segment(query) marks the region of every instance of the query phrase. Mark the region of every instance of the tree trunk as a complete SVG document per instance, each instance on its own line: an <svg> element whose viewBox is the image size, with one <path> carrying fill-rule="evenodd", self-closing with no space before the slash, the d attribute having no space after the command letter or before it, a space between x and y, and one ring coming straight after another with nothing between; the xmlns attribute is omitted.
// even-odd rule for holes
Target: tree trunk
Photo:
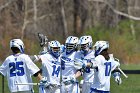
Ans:
<svg viewBox="0 0 140 93"><path fill-rule="evenodd" d="M61 9L62 19L64 30L64 38L68 37L68 32L67 25L67 21L65 15L65 11L64 7L63 0L60 0L61 5Z"/></svg>
<svg viewBox="0 0 140 93"><path fill-rule="evenodd" d="M74 26L74 34L76 34L76 35L81 32L81 19L79 13L80 0L73 0L74 2L74 24L73 22Z"/></svg>

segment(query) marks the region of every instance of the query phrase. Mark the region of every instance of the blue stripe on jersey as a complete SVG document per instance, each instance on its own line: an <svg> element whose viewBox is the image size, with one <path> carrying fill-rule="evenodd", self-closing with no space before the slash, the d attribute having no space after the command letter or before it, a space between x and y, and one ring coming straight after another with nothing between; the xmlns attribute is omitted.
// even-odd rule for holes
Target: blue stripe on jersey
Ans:
<svg viewBox="0 0 140 93"><path fill-rule="evenodd" d="M41 91L42 89L41 93L44 93L44 88L45 87L41 86Z"/></svg>
<svg viewBox="0 0 140 93"><path fill-rule="evenodd" d="M91 92L90 90L90 93L94 92L101 93L110 93L110 91L106 91L94 89L95 88L90 88Z"/></svg>
<svg viewBox="0 0 140 93"><path fill-rule="evenodd" d="M76 82L77 88L77 92L75 93L78 93L78 82Z"/></svg>

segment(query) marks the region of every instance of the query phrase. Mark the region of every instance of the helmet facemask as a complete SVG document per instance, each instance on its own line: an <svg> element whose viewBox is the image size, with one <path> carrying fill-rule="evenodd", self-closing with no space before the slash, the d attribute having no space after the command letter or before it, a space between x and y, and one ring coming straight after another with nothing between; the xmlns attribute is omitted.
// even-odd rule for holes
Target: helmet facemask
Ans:
<svg viewBox="0 0 140 93"><path fill-rule="evenodd" d="M79 40L78 45L79 43L81 54L82 52L85 56L87 54L92 47L92 37L90 36L82 36Z"/></svg>
<svg viewBox="0 0 140 93"><path fill-rule="evenodd" d="M56 58L58 58L60 55L60 48L61 46L59 42L55 40L56 41L52 41L48 42L48 49L50 54Z"/></svg>
<svg viewBox="0 0 140 93"><path fill-rule="evenodd" d="M78 40L78 37L73 36L69 36L66 40L65 44L66 48L66 54L70 54L74 52L75 50L76 52Z"/></svg>
<svg viewBox="0 0 140 93"><path fill-rule="evenodd" d="M69 54L75 51L76 45L77 44L72 44L66 43L66 53Z"/></svg>
<svg viewBox="0 0 140 93"><path fill-rule="evenodd" d="M82 44L80 45L80 49L81 53L86 54L87 54L90 48L88 43L86 44Z"/></svg>
<svg viewBox="0 0 140 93"><path fill-rule="evenodd" d="M57 58L60 56L60 47L51 47L50 51L53 56Z"/></svg>

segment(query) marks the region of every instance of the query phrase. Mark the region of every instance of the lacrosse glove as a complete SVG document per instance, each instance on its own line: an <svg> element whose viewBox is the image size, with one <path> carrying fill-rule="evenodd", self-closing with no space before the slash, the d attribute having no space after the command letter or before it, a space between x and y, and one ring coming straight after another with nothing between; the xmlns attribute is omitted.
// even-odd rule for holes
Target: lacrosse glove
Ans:
<svg viewBox="0 0 140 93"><path fill-rule="evenodd" d="M64 76L62 79L64 84L66 85L73 84L76 82L76 78L73 76Z"/></svg>
<svg viewBox="0 0 140 93"><path fill-rule="evenodd" d="M74 66L77 70L78 69L86 68L87 64L86 62L83 62L83 60L77 59L74 61Z"/></svg>
<svg viewBox="0 0 140 93"><path fill-rule="evenodd" d="M51 86L50 85L50 81L49 83L46 77L43 77L40 81L40 86L47 87Z"/></svg>
<svg viewBox="0 0 140 93"><path fill-rule="evenodd" d="M119 86L122 82L121 77L119 76L121 76L120 72L114 72L113 75L114 79L115 77L115 81Z"/></svg>

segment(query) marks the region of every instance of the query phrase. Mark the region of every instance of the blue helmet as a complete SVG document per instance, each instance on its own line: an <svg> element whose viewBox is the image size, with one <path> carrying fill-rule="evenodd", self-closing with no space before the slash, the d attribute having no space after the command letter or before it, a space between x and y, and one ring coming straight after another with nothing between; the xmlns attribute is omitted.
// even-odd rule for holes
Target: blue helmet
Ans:
<svg viewBox="0 0 140 93"><path fill-rule="evenodd" d="M89 51L88 50L92 48L92 42L93 44L92 39L92 37L90 36L82 36L79 40L78 44L80 47L80 51L84 54L85 54Z"/></svg>
<svg viewBox="0 0 140 93"><path fill-rule="evenodd" d="M24 53L24 44L22 40L20 39L12 39L10 42L10 48L15 47L17 47L19 49L21 53Z"/></svg>
<svg viewBox="0 0 140 93"><path fill-rule="evenodd" d="M61 43L60 45L59 41L55 41L57 40L48 42L48 50L50 54L51 54L56 58L58 58L60 55L60 51Z"/></svg>
<svg viewBox="0 0 140 93"><path fill-rule="evenodd" d="M69 36L66 40L65 44L66 50L66 54L70 54L76 50L77 49L78 37L73 36Z"/></svg>
<svg viewBox="0 0 140 93"><path fill-rule="evenodd" d="M109 49L109 42L107 41L97 41L94 46L95 50L95 56L99 55L103 50L108 49Z"/></svg>

